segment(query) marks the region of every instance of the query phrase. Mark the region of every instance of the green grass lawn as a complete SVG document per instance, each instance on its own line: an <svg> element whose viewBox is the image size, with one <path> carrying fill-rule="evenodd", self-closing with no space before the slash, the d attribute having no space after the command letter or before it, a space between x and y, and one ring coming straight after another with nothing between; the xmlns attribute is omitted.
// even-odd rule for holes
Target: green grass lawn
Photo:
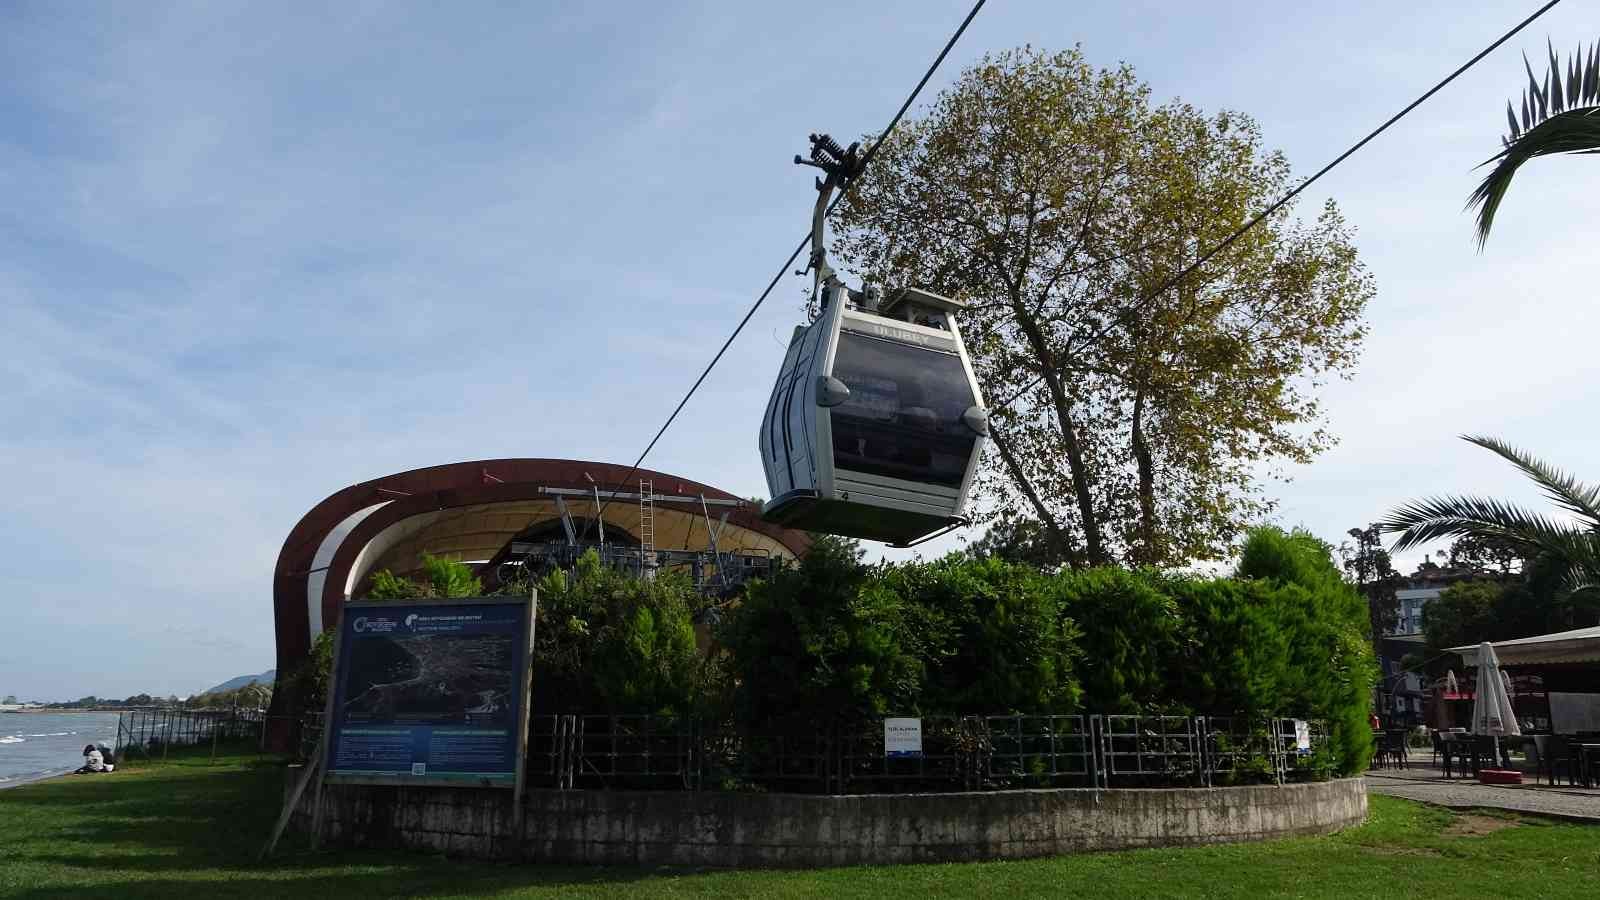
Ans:
<svg viewBox="0 0 1600 900"><path fill-rule="evenodd" d="M1193 849L1127 851L1028 861L791 871L703 871L490 864L420 855L343 851L307 852L302 841L286 838L278 858L261 865L254 860L280 808L282 770L247 756L220 758L215 765L202 756L136 766L109 776L68 778L0 792L0 896L33 898L104 897L298 898L624 896L915 896L1250 897L1600 897L1600 827L1490 814L1467 816L1394 799L1373 797L1370 823L1334 836Z"/></svg>

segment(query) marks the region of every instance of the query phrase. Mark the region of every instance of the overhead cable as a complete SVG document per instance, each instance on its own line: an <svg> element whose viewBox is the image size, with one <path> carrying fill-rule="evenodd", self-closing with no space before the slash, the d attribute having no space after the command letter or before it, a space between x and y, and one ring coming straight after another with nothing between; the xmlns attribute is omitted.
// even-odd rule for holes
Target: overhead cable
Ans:
<svg viewBox="0 0 1600 900"><path fill-rule="evenodd" d="M612 494L627 485L638 472L643 462L719 362L727 350L759 309L810 242L809 230L739 322L631 467ZM892 134L896 127L984 5L987 0L978 0L953 33L880 135L865 152L860 165L862 171L869 165L880 147ZM830 213L844 197L849 187L847 183L827 209ZM610 502L610 497L600 510L601 514Z"/></svg>

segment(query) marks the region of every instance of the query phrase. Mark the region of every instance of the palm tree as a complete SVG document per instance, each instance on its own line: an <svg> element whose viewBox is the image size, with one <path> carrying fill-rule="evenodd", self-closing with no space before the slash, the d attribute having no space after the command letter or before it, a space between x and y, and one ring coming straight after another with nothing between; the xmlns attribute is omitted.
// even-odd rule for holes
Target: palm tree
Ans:
<svg viewBox="0 0 1600 900"><path fill-rule="evenodd" d="M1586 590L1600 585L1600 488L1587 485L1547 463L1494 437L1463 435L1463 439L1500 455L1540 486L1546 496L1577 522L1554 519L1501 500L1470 496L1444 496L1416 500L1392 510L1378 525L1383 531L1400 533L1393 549L1398 552L1432 540L1472 536L1500 541L1518 547L1527 558L1543 557L1562 567L1570 591Z"/></svg>
<svg viewBox="0 0 1600 900"><path fill-rule="evenodd" d="M1491 229L1496 212L1519 166L1535 157L1553 154L1600 152L1600 43L1593 44L1586 55L1581 42L1575 55L1569 59L1565 75L1551 44L1549 48L1549 66L1542 84L1536 80L1524 54L1528 85L1522 96L1520 120L1509 100L1506 109L1510 132L1502 138L1503 150L1482 165L1495 165L1469 199L1468 208L1478 207L1477 238L1481 250Z"/></svg>

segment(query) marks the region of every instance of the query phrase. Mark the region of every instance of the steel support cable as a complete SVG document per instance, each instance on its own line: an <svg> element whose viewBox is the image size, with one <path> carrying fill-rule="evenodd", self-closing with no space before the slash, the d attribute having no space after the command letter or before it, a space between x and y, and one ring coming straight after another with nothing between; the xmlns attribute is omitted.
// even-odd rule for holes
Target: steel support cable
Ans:
<svg viewBox="0 0 1600 900"><path fill-rule="evenodd" d="M652 439L599 511L602 516L620 489L628 484L639 471L644 461L733 343L810 242L809 230L739 322ZM901 120L987 1L978 0L954 32L904 101L881 135L875 140L862 157L860 172L864 172L882 145L891 135ZM859 172L856 178L844 184L827 209L828 215L842 201L852 185L860 176Z"/></svg>
<svg viewBox="0 0 1600 900"><path fill-rule="evenodd" d="M1102 337L1126 317L1146 306L1183 280L1289 202L1326 174L1362 148L1559 3L1562 0L1550 0L1486 47L1303 182L1231 234L1144 298L1113 318L1112 322L1096 334L1095 339ZM1005 401L995 406L992 410L1004 409L1036 387L1045 377L1041 374Z"/></svg>

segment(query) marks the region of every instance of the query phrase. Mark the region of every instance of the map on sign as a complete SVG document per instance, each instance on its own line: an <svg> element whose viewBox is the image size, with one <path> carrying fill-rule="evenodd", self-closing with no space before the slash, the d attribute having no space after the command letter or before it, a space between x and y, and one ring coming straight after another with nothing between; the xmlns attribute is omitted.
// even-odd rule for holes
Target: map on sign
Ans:
<svg viewBox="0 0 1600 900"><path fill-rule="evenodd" d="M477 634L377 637L353 642L349 663L350 683L343 706L345 722L372 724L510 724L512 713L514 642L512 634Z"/></svg>

